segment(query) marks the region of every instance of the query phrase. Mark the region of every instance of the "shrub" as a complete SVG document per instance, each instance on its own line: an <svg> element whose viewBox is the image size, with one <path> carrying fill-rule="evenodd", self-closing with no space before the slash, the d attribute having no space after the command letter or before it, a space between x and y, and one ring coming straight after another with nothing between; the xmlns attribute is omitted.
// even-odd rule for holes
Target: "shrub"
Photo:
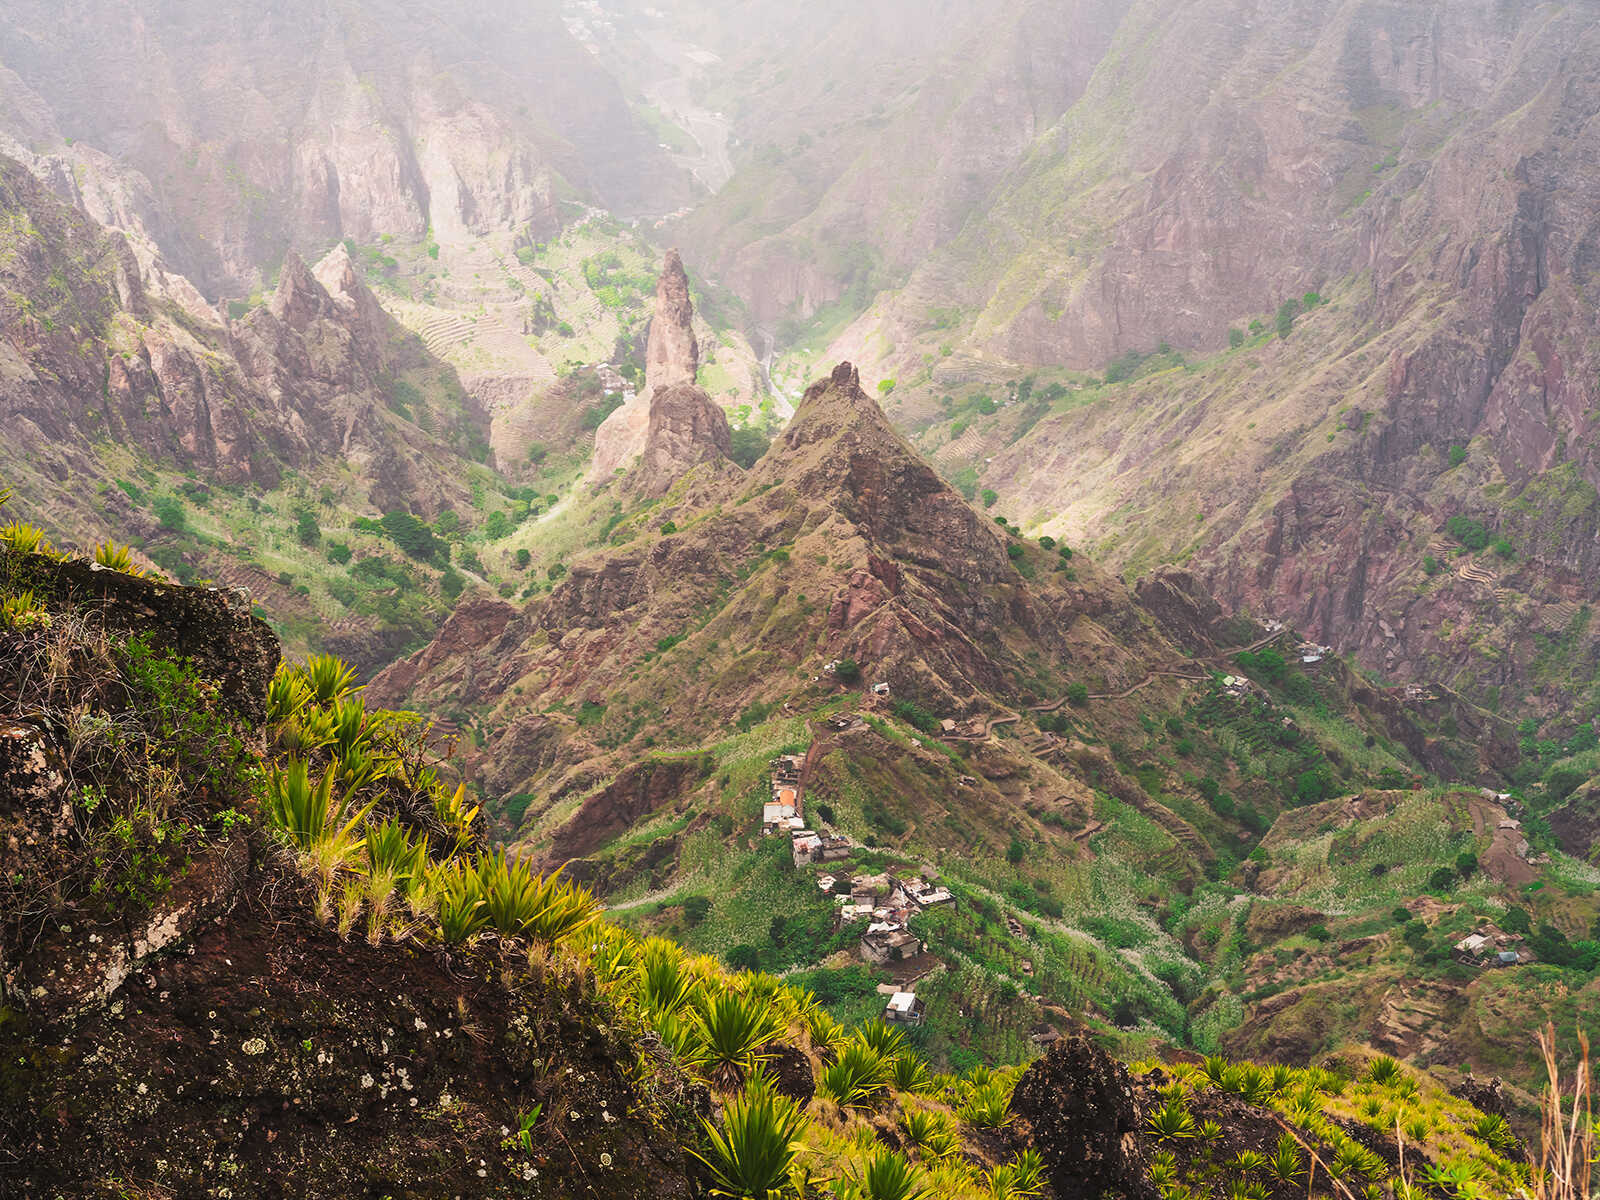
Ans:
<svg viewBox="0 0 1600 1200"><path fill-rule="evenodd" d="M1068 685L1065 691L1067 701L1074 706L1081 707L1088 703L1089 695L1087 686L1079 681Z"/></svg>
<svg viewBox="0 0 1600 1200"><path fill-rule="evenodd" d="M1228 335L1229 348L1236 349L1244 345L1246 338L1246 334L1241 330L1237 328L1230 328Z"/></svg>
<svg viewBox="0 0 1600 1200"><path fill-rule="evenodd" d="M531 564L531 552L528 548L524 547L517 550L514 557L515 563L518 568L524 570Z"/></svg>
<svg viewBox="0 0 1600 1200"><path fill-rule="evenodd" d="M1463 464L1468 456L1467 448L1459 444L1454 444L1449 447L1447 456L1450 468L1456 468Z"/></svg>
<svg viewBox="0 0 1600 1200"><path fill-rule="evenodd" d="M1020 560L1024 557L1025 553L1023 546L1017 543L1012 543L1007 546L1007 554L1010 559L1014 561Z"/></svg>
<svg viewBox="0 0 1600 1200"><path fill-rule="evenodd" d="M674 521L669 520L661 524L659 530L662 535L669 536L676 533L679 530Z"/></svg>
<svg viewBox="0 0 1600 1200"><path fill-rule="evenodd" d="M1013 866L1018 866L1026 855L1026 847L1020 838L1012 836L1006 852L1006 860Z"/></svg>
<svg viewBox="0 0 1600 1200"><path fill-rule="evenodd" d="M1431 555L1425 555L1423 559L1423 568L1426 575L1430 577L1436 576L1439 572L1441 568L1437 559Z"/></svg>
<svg viewBox="0 0 1600 1200"><path fill-rule="evenodd" d="M834 674L840 681L848 686L852 686L860 681L862 671L859 665L853 658L845 658L839 659L834 668Z"/></svg>
<svg viewBox="0 0 1600 1200"><path fill-rule="evenodd" d="M340 542L328 543L326 554L328 561L337 565L344 565L350 562L352 555L351 547L346 543Z"/></svg>
<svg viewBox="0 0 1600 1200"><path fill-rule="evenodd" d="M1057 544L1056 539L1049 535L1043 535L1038 539L1040 547L1047 551L1055 549Z"/></svg>
<svg viewBox="0 0 1600 1200"><path fill-rule="evenodd" d="M1449 867L1439 867L1430 875L1428 884L1429 890L1437 892L1447 892L1455 887L1457 880L1457 873Z"/></svg>
<svg viewBox="0 0 1600 1200"><path fill-rule="evenodd" d="M296 537L301 545L309 548L317 545L321 539L321 531L314 514L309 509L303 509L297 514Z"/></svg>
<svg viewBox="0 0 1600 1200"><path fill-rule="evenodd" d="M998 493L990 489L983 489L980 494L981 499L985 508L991 508L998 500Z"/></svg>
<svg viewBox="0 0 1600 1200"><path fill-rule="evenodd" d="M175 532L183 532L187 527L186 509L181 500L173 496L163 496L156 499L152 504L152 508L162 528Z"/></svg>
<svg viewBox="0 0 1600 1200"><path fill-rule="evenodd" d="M1473 552L1480 552L1488 546L1490 539L1490 532L1483 524L1465 515L1458 514L1449 518L1446 523L1446 532L1454 539Z"/></svg>

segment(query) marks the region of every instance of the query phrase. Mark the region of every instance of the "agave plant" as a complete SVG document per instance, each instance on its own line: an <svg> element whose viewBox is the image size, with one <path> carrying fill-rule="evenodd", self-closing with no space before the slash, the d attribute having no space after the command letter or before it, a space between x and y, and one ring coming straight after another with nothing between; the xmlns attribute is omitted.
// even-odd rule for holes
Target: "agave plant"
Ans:
<svg viewBox="0 0 1600 1200"><path fill-rule="evenodd" d="M1223 1089L1226 1074L1231 1064L1225 1057L1218 1055L1208 1055L1203 1059L1202 1072L1211 1084Z"/></svg>
<svg viewBox="0 0 1600 1200"><path fill-rule="evenodd" d="M332 722L334 752L342 759L346 759L357 749L370 751L372 740L367 728L365 703L358 695L348 695L335 700L329 706L329 712Z"/></svg>
<svg viewBox="0 0 1600 1200"><path fill-rule="evenodd" d="M1366 1075L1367 1079L1379 1085L1391 1085L1402 1076L1402 1071L1398 1062L1389 1056L1379 1055L1373 1059L1369 1065Z"/></svg>
<svg viewBox="0 0 1600 1200"><path fill-rule="evenodd" d="M893 1059L890 1069L891 1080L895 1088L903 1092L916 1094L928 1092L932 1086L925 1062L918 1055L908 1050Z"/></svg>
<svg viewBox="0 0 1600 1200"><path fill-rule="evenodd" d="M922 1200L932 1194L930 1184L922 1173L897 1152L881 1147L851 1177L847 1187L850 1195L861 1200Z"/></svg>
<svg viewBox="0 0 1600 1200"><path fill-rule="evenodd" d="M805 1022L813 1046L825 1057L832 1054L840 1048L850 1039L844 1026L827 1011L820 1008L807 1017Z"/></svg>
<svg viewBox="0 0 1600 1200"><path fill-rule="evenodd" d="M1026 1150L1015 1160L997 1165L990 1174L989 1187L991 1200L1026 1200L1039 1195L1043 1187L1044 1164L1038 1153L1030 1148Z"/></svg>
<svg viewBox="0 0 1600 1200"><path fill-rule="evenodd" d="M858 1029L856 1035L861 1041L875 1050L886 1060L893 1059L904 1051L907 1047L905 1036L899 1028L879 1022L869 1022Z"/></svg>
<svg viewBox="0 0 1600 1200"><path fill-rule="evenodd" d="M1242 1173L1248 1173L1265 1169L1269 1161L1266 1155L1254 1150L1242 1150L1236 1156L1233 1163L1234 1169Z"/></svg>
<svg viewBox="0 0 1600 1200"><path fill-rule="evenodd" d="M120 546L110 540L95 545L91 553L91 559L95 564L118 572L142 577L146 573L135 563L130 547Z"/></svg>
<svg viewBox="0 0 1600 1200"><path fill-rule="evenodd" d="M790 1172L801 1146L800 1135L806 1121L794 1103L768 1088L755 1088L730 1101L724 1109L721 1130L709 1121L704 1122L708 1142L707 1153L693 1152L712 1172L711 1194L720 1197L765 1200L783 1193L789 1180Z"/></svg>
<svg viewBox="0 0 1600 1200"><path fill-rule="evenodd" d="M746 1073L762 1059L761 1048L783 1033L782 1023L773 1006L765 999L724 990L708 997L695 1014L700 1056L712 1081L727 1090L738 1086Z"/></svg>
<svg viewBox="0 0 1600 1200"><path fill-rule="evenodd" d="M887 1087L889 1080L889 1067L878 1052L857 1038L843 1044L835 1062L825 1067L818 1078L818 1091L845 1108L870 1106Z"/></svg>
<svg viewBox="0 0 1600 1200"><path fill-rule="evenodd" d="M446 944L459 945L467 943L487 925L488 918L482 886L477 872L472 866L458 859L450 859L429 871L429 887L436 904L436 915L441 938Z"/></svg>
<svg viewBox="0 0 1600 1200"><path fill-rule="evenodd" d="M376 826L369 824L366 833L368 921L367 939L375 945L380 940L396 893L404 894L414 913L424 907L422 898L426 885L426 868L428 861L428 840L425 834L414 842L403 826L392 818Z"/></svg>
<svg viewBox="0 0 1600 1200"><path fill-rule="evenodd" d="M317 703L330 705L363 689L354 683L356 676L355 669L333 655L319 654L309 658L300 670Z"/></svg>
<svg viewBox="0 0 1600 1200"><path fill-rule="evenodd" d="M660 938L651 938L642 946L637 963L637 995L641 1012L649 1019L676 1014L688 1004L696 993L698 982L687 968L682 951L670 941Z"/></svg>
<svg viewBox="0 0 1600 1200"><path fill-rule="evenodd" d="M29 590L0 596L0 629L25 629L32 626L49 624L49 614L38 601L33 591Z"/></svg>
<svg viewBox="0 0 1600 1200"><path fill-rule="evenodd" d="M354 810L350 791L335 792L334 785L339 773L337 762L327 768L316 783L311 782L306 761L291 757L286 769L274 768L269 779L263 809L266 823L312 859L313 874L326 884L337 870L352 865L366 842L361 830L374 802Z"/></svg>
<svg viewBox="0 0 1600 1200"><path fill-rule="evenodd" d="M1286 1185L1293 1184L1304 1174L1304 1161L1300 1145L1293 1136L1286 1132L1280 1135L1274 1150L1267 1163L1267 1171L1277 1181Z"/></svg>
<svg viewBox="0 0 1600 1200"><path fill-rule="evenodd" d="M454 846L458 850L468 845L474 838L473 824L480 811L479 805L468 806L465 799L465 784L459 784L453 792L447 792L429 769L425 776L419 773L419 782L432 792L435 815L454 839Z"/></svg>
<svg viewBox="0 0 1600 1200"><path fill-rule="evenodd" d="M268 686L266 712L268 722L272 725L282 725L298 720L301 715L313 702L311 691L302 674L281 662Z"/></svg>
<svg viewBox="0 0 1600 1200"><path fill-rule="evenodd" d="M1180 1096L1168 1096L1163 1104L1154 1110L1147 1119L1147 1128L1159 1141L1172 1141L1196 1136L1196 1123L1190 1111Z"/></svg>
<svg viewBox="0 0 1600 1200"><path fill-rule="evenodd" d="M54 552L43 531L37 527L24 522L12 521L0 527L0 546L17 554L50 554Z"/></svg>
<svg viewBox="0 0 1600 1200"><path fill-rule="evenodd" d="M962 1119L973 1125L984 1128L997 1129L1009 1124L1012 1118L1009 1109L1013 1085L1004 1075L995 1074L980 1084L969 1087L958 1112Z"/></svg>
<svg viewBox="0 0 1600 1200"><path fill-rule="evenodd" d="M960 1141L956 1130L950 1119L942 1114L922 1109L912 1108L904 1114L901 1124L908 1143L916 1148L924 1160L934 1160L957 1153L960 1149Z"/></svg>

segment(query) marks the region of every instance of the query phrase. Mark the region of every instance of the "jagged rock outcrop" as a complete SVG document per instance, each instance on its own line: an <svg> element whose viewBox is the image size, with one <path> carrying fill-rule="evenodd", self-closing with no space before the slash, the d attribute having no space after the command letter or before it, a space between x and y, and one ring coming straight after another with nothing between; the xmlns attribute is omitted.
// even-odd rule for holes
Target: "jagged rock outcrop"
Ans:
<svg viewBox="0 0 1600 1200"><path fill-rule="evenodd" d="M731 433L725 414L703 390L689 382L662 386L653 391L649 406L649 419L640 459L628 478L629 489L646 498L666 495L686 472L707 463L716 475L739 471L731 459Z"/></svg>
<svg viewBox="0 0 1600 1200"><path fill-rule="evenodd" d="M659 388L695 384L699 364L697 340L693 330L693 309L687 276L677 249L667 250L658 283L647 347L646 377L643 388L633 398L608 416L595 433L595 450L588 477L591 482L605 482L617 469L628 466L644 449L652 422L652 399Z"/></svg>
<svg viewBox="0 0 1600 1200"><path fill-rule="evenodd" d="M386 316L340 244L312 268L291 252L283 261L279 283L265 304L230 322L204 306L182 306L170 299L170 287L148 288L126 240L58 200L18 163L0 156L0 213L11 221L0 260L0 414L9 435L0 450L0 473L15 487L23 515L35 516L59 535L86 542L104 535L120 496L97 504L95 490L67 482L110 479L97 444L110 441L221 483L272 487L286 468L301 470L341 458L370 483L370 499L380 511L397 508L423 511L465 496L454 448L393 417L386 394L395 373L428 362L423 345ZM128 512L129 525L110 530L126 539L137 518Z"/></svg>
<svg viewBox="0 0 1600 1200"><path fill-rule="evenodd" d="M576 558L553 591L503 622L485 623L476 645L461 645L464 623L447 625L447 638L387 669L370 691L388 702L425 706L468 689L477 703L504 707L505 722L486 748L463 750L468 767L496 793L538 795L526 819L536 824L550 807L591 797L637 761L605 752L604 740L626 749L632 733L593 735L591 726L641 705L671 710L657 718L682 745L713 737L744 710L781 703L793 685L785 665L849 657L931 711L968 712L1024 702L1017 681L1051 668L1023 665L1093 660L1108 679L1139 683L1145 663L1177 656L1121 588L1085 565L1080 578L1069 577L1062 560L1009 538L962 499L896 432L846 362L808 389L788 427L749 472L714 470L612 545ZM591 848L571 831L544 830L537 852L555 861ZM686 673L671 666L690 652L719 667ZM679 393L704 412L707 401L692 388L659 390L657 400ZM729 669L723 638L739 647L735 657L766 668Z"/></svg>

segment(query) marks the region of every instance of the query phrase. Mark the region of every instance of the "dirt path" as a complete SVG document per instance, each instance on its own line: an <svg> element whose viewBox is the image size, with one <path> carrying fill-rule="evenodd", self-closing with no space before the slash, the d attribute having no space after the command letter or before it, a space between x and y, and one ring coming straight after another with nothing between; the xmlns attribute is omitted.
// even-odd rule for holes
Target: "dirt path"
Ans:
<svg viewBox="0 0 1600 1200"><path fill-rule="evenodd" d="M1538 870L1517 853L1517 848L1526 838L1520 828L1510 829L1500 828L1500 822L1508 817L1505 811L1480 797L1474 797L1468 800L1468 810L1472 820L1474 836L1481 838L1487 830L1491 835L1491 844L1480 856L1480 869L1490 877L1511 887L1520 887L1538 878Z"/></svg>
<svg viewBox="0 0 1600 1200"><path fill-rule="evenodd" d="M1209 663L1224 663L1242 653L1254 653L1286 635L1289 630L1285 629L1264 637L1246 646L1229 649L1207 657L1189 660L1172 666L1154 669L1137 683L1118 693L1091 694L1086 698L1094 700L1118 700L1127 698L1158 678L1164 677L1179 678L1194 682L1202 681L1207 675L1193 673L1194 666ZM1064 698L1047 704L1030 706L1028 712L1049 713L1058 710L1067 702Z"/></svg>

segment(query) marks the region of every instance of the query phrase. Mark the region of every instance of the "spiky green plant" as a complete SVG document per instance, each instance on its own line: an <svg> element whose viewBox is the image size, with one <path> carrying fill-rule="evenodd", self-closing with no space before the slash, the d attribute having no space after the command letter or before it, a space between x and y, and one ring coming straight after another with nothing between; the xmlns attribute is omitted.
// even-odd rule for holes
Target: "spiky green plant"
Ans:
<svg viewBox="0 0 1600 1200"><path fill-rule="evenodd" d="M916 1148L925 1160L935 1160L959 1152L961 1144L957 1131L949 1118L944 1114L923 1109L914 1108L905 1112L901 1124L908 1143Z"/></svg>
<svg viewBox="0 0 1600 1200"><path fill-rule="evenodd" d="M1367 1069L1366 1078L1372 1082L1384 1086L1392 1084L1402 1076L1402 1070L1399 1063L1391 1057L1383 1055L1379 1055L1372 1060Z"/></svg>
<svg viewBox="0 0 1600 1200"><path fill-rule="evenodd" d="M1265 1169L1268 1164L1267 1156L1258 1151L1248 1149L1239 1152L1233 1162L1233 1168L1241 1173L1248 1173Z"/></svg>
<svg viewBox="0 0 1600 1200"><path fill-rule="evenodd" d="M695 1027L702 1060L712 1082L724 1088L735 1088L751 1068L765 1057L760 1049L783 1033L782 1023L774 1007L765 999L725 990L706 997L695 1013Z"/></svg>
<svg viewBox="0 0 1600 1200"><path fill-rule="evenodd" d="M995 1166L991 1172L988 1181L990 1200L1027 1200L1040 1194L1043 1187L1043 1162L1035 1151L1027 1149L1015 1160Z"/></svg>
<svg viewBox="0 0 1600 1200"><path fill-rule="evenodd" d="M792 1101L767 1088L755 1088L732 1100L724 1107L722 1129L708 1121L704 1122L708 1144L706 1152L692 1151L712 1173L711 1195L742 1200L769 1200L786 1192L791 1170L802 1144L800 1136L806 1121Z"/></svg>
<svg viewBox="0 0 1600 1200"><path fill-rule="evenodd" d="M312 874L326 884L336 871L352 865L366 843L361 829L375 802L356 808L350 792L334 790L339 771L337 762L329 766L314 784L310 778L308 764L300 758L291 758L285 769L272 768L263 803L264 821L311 860Z"/></svg>
<svg viewBox="0 0 1600 1200"><path fill-rule="evenodd" d="M333 701L329 706L329 715L332 721L334 753L342 759L347 759L357 748L370 749L371 739L367 729L365 702L357 695L347 695Z"/></svg>
<svg viewBox="0 0 1600 1200"><path fill-rule="evenodd" d="M363 689L355 683L357 673L354 668L335 656L326 654L319 654L309 657L299 670L317 703L330 705Z"/></svg>
<svg viewBox="0 0 1600 1200"><path fill-rule="evenodd" d="M926 1093L930 1088L930 1078L924 1061L916 1053L904 1049L891 1063L891 1079L895 1088L903 1092L912 1093Z"/></svg>
<svg viewBox="0 0 1600 1200"><path fill-rule="evenodd" d="M1218 1055L1209 1055L1204 1058L1202 1068L1203 1073L1210 1083L1220 1088L1224 1088L1224 1081L1228 1070L1231 1064L1225 1057Z"/></svg>
<svg viewBox="0 0 1600 1200"><path fill-rule="evenodd" d="M886 1060L893 1059L907 1048L904 1034L899 1028L875 1021L866 1023L858 1029L856 1035L861 1041L875 1050Z"/></svg>
<svg viewBox="0 0 1600 1200"><path fill-rule="evenodd" d="M1011 1122L1009 1107L1014 1084L1004 1075L996 1074L979 1084L969 1087L958 1110L962 1119L975 1126L992 1129L1002 1128Z"/></svg>
<svg viewBox="0 0 1600 1200"><path fill-rule="evenodd" d="M868 1160L851 1175L848 1186L848 1195L859 1200L923 1200L931 1195L931 1188L923 1173L908 1162L903 1155L881 1146Z"/></svg>
<svg viewBox="0 0 1600 1200"><path fill-rule="evenodd" d="M1147 1128L1159 1141L1170 1141L1195 1137L1197 1130L1193 1115L1179 1096L1168 1096L1161 1106L1152 1111L1147 1120Z"/></svg>
<svg viewBox="0 0 1600 1200"><path fill-rule="evenodd" d="M54 550L40 528L24 522L12 521L0 527L0 547L17 554L53 554Z"/></svg>
<svg viewBox="0 0 1600 1200"><path fill-rule="evenodd" d="M141 577L146 574L135 562L130 548L108 540L94 546L91 555L91 560L100 566L122 573Z"/></svg>
<svg viewBox="0 0 1600 1200"><path fill-rule="evenodd" d="M663 938L650 938L639 950L636 967L636 993L640 1009L647 1019L676 1014L688 1004L696 993L698 981L687 968L683 952L673 943Z"/></svg>
<svg viewBox="0 0 1600 1200"><path fill-rule="evenodd" d="M1491 1114L1482 1114L1474 1120L1472 1127L1473 1134L1497 1152L1504 1152L1514 1147L1517 1139L1504 1117Z"/></svg>
<svg viewBox="0 0 1600 1200"><path fill-rule="evenodd" d="M440 936L446 944L461 945L467 943L488 924L485 898L477 871L469 864L457 859L450 859L429 871L429 890L434 900Z"/></svg>
<svg viewBox="0 0 1600 1200"><path fill-rule="evenodd" d="M852 1039L844 1044L833 1063L824 1068L817 1080L818 1091L845 1108L870 1106L889 1084L889 1069L882 1056L859 1039Z"/></svg>
<svg viewBox="0 0 1600 1200"><path fill-rule="evenodd" d="M49 614L31 589L0 596L0 629L25 629L49 624Z"/></svg>
<svg viewBox="0 0 1600 1200"><path fill-rule="evenodd" d="M1304 1160L1300 1145L1293 1136L1286 1132L1281 1134L1267 1163L1267 1172L1279 1182L1286 1185L1294 1184L1304 1173Z"/></svg>

